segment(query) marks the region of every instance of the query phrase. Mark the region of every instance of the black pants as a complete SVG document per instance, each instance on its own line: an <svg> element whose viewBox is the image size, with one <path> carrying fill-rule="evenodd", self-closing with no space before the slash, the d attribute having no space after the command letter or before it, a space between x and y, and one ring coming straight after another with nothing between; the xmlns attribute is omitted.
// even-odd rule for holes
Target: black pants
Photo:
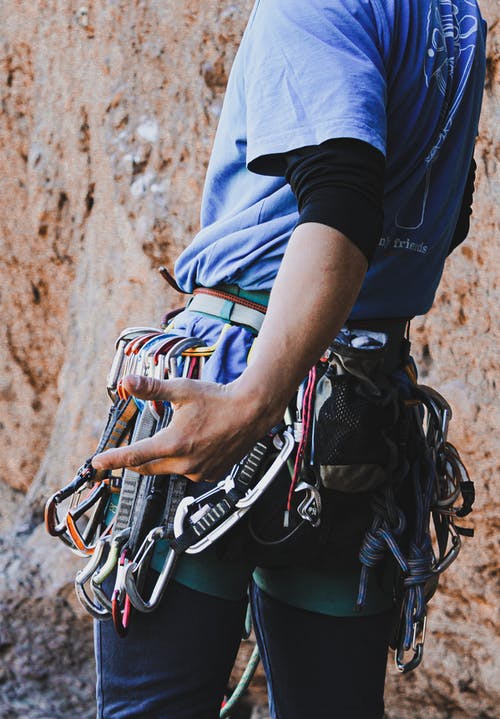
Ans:
<svg viewBox="0 0 500 719"><path fill-rule="evenodd" d="M245 601L233 601L210 596L172 582L159 609L152 614L134 614L129 635L125 640L117 637L110 622L96 624L96 638L98 719L216 719L239 644L245 616ZM254 586L251 596L255 628L268 681L271 715L277 719L381 719L384 711L383 696L387 651L392 612L362 617L332 617L295 608L274 599Z"/></svg>

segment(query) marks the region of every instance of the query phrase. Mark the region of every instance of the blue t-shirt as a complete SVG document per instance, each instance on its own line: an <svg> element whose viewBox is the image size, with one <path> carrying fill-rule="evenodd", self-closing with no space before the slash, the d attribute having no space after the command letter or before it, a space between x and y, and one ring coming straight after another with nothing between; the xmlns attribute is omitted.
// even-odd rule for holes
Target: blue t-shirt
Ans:
<svg viewBox="0 0 500 719"><path fill-rule="evenodd" d="M296 198L280 173L280 154L345 136L368 142L386 156L383 235L353 311L351 318L412 316L430 309L456 225L476 138L485 70L485 26L475 0L321 0L257 0L233 65L207 175L202 202L201 230L176 263L176 278L187 293L195 287L234 283L247 290L270 290L298 216Z"/></svg>

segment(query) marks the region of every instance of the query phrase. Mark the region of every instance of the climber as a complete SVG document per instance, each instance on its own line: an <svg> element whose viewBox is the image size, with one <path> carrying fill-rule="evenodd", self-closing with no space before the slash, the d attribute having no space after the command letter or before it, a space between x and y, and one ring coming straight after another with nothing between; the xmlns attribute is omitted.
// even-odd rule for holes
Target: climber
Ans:
<svg viewBox="0 0 500 719"><path fill-rule="evenodd" d="M171 425L151 438L98 455L92 462L99 469L127 467L143 474L179 473L191 480L194 494L219 479L280 421L292 396L343 326L384 333L401 352L392 354L391 372L402 360L406 320L429 311L449 252L466 236L473 184L473 156L485 71L485 27L475 0L410 0L406 3L353 0L316 1L264 0L255 3L231 73L204 187L200 232L176 262L176 279L184 292L215 287L220 297L198 293L196 302L173 320L176 330L218 346L204 367L202 380L161 380L129 376L123 384L135 397L169 401L175 410ZM267 567L265 556L254 573L253 558L220 556L215 552L184 558L157 612L137 617L125 642L115 636L108 622L96 626L98 716L104 719L207 719L217 716L241 635L250 576L253 614L268 682L271 715L283 719L305 719L309 716L382 719L386 656L393 615L393 578L386 565L371 578L362 612L356 612L359 578L359 523L367 520L354 502L341 519L356 532L340 537L331 566L295 561ZM252 323L234 320L242 299L268 307L256 340Z"/></svg>

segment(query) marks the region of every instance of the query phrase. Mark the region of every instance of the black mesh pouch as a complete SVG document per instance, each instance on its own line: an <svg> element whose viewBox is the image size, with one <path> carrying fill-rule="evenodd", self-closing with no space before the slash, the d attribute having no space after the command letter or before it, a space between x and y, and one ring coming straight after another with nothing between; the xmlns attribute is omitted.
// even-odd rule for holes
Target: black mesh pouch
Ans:
<svg viewBox="0 0 500 719"><path fill-rule="evenodd" d="M401 402L397 388L386 371L385 347L365 349L345 345L335 341L329 349L328 368L317 383L315 402L314 463L320 484L325 488L345 493L369 492L387 482L394 473L400 461L401 423L405 413L401 411Z"/></svg>

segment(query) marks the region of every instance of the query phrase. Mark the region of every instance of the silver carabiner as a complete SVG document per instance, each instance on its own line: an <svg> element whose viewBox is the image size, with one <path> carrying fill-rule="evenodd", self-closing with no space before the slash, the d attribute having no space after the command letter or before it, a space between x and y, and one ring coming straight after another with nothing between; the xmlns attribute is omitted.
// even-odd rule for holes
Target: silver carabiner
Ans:
<svg viewBox="0 0 500 719"><path fill-rule="evenodd" d="M425 394L430 398L434 405L435 409L441 417L441 425L440 430L444 441L446 441L448 431L449 423L452 417L452 408L443 396L433 388L425 385L419 385L419 387L424 389Z"/></svg>
<svg viewBox="0 0 500 719"><path fill-rule="evenodd" d="M444 557L440 558L437 564L432 567L432 573L438 575L445 571L455 560L458 556L461 548L461 539L452 521L450 521L448 525L448 532L451 537L451 547Z"/></svg>
<svg viewBox="0 0 500 719"><path fill-rule="evenodd" d="M145 613L149 613L155 610L163 597L166 588L173 574L177 562L178 556L173 550L169 551L162 569L148 599L143 598L137 585L136 577L140 571L145 560L152 552L157 541L164 538L163 527L155 527L149 534L138 553L137 557L129 563L125 569L124 578L124 587L131 603L138 611ZM147 542L147 547L143 548Z"/></svg>
<svg viewBox="0 0 500 719"><path fill-rule="evenodd" d="M428 386L419 384L416 388L420 394L424 396L424 403L429 414L432 414L437 426L434 429L433 443L434 443L437 451L439 451L446 441L448 432L449 423L452 417L452 411L451 407L444 397L433 388ZM430 430L430 420L429 422L428 430Z"/></svg>
<svg viewBox="0 0 500 719"><path fill-rule="evenodd" d="M142 335L153 333L160 333L163 331L157 327L145 326L139 326L135 327L129 327L124 329L120 334L117 339L115 343L115 348L117 349L119 344L122 340L126 340L127 343L132 340L137 338Z"/></svg>
<svg viewBox="0 0 500 719"><path fill-rule="evenodd" d="M109 610L111 610L111 599L105 593L102 588L102 584L112 573L119 562L121 552L123 547L126 543L130 535L130 526L118 532L112 539L108 555L106 560L102 567L95 572L91 578L91 584L94 594L102 605Z"/></svg>
<svg viewBox="0 0 500 719"><path fill-rule="evenodd" d="M285 464L294 447L294 439L291 429L286 429L281 440L277 434L273 441L276 445L281 444L279 454L266 472L253 489L249 490L236 504L230 515L205 536L185 550L187 554L195 554L204 550L224 534L242 518L265 491L276 477L281 469ZM185 498L178 506L174 520L174 533L176 540L184 531L184 521L188 513L190 504L200 500L192 500L192 498ZM226 492L231 488L232 480L230 474L223 482L227 482ZM217 487L210 491L220 491L222 482Z"/></svg>
<svg viewBox="0 0 500 719"><path fill-rule="evenodd" d="M256 502L272 482L285 464L293 449L295 444L292 429L286 429L283 433L282 437L276 435L273 440L275 447L279 449L279 453L270 467L252 490L251 490L241 499L237 502L236 506L238 510L243 509L246 511Z"/></svg>
<svg viewBox="0 0 500 719"><path fill-rule="evenodd" d="M167 336L164 332L148 339L137 353L137 359L135 367L135 373L142 375L149 376L151 375L150 366L150 360L151 356L162 343L164 343Z"/></svg>
<svg viewBox="0 0 500 719"><path fill-rule="evenodd" d="M108 393L111 399L115 399L118 381L123 374L126 364L125 353L125 349L129 342L137 338L142 335L154 332L162 332L159 329L151 327L129 327L122 331L115 342L115 354L108 375L106 384Z"/></svg>
<svg viewBox="0 0 500 719"><path fill-rule="evenodd" d="M165 368L168 370L169 378L174 378L178 377L177 359L185 350L199 346L203 346L205 343L198 338L192 337L181 337L177 343L171 347L165 356Z"/></svg>
<svg viewBox="0 0 500 719"><path fill-rule="evenodd" d="M111 617L111 613L108 608L98 605L91 599L86 590L85 585L97 569L101 560L105 547L110 544L111 536L106 536L99 541L90 560L83 569L77 572L75 579L75 589L76 595L81 605L91 616L100 621L109 620Z"/></svg>
<svg viewBox="0 0 500 719"><path fill-rule="evenodd" d="M422 662L427 622L427 616L425 615L422 620L418 620L413 623L413 632L411 648L413 652L413 656L407 661L405 661L405 651L403 646L398 647L395 653L395 663L397 670L403 674L413 670Z"/></svg>

